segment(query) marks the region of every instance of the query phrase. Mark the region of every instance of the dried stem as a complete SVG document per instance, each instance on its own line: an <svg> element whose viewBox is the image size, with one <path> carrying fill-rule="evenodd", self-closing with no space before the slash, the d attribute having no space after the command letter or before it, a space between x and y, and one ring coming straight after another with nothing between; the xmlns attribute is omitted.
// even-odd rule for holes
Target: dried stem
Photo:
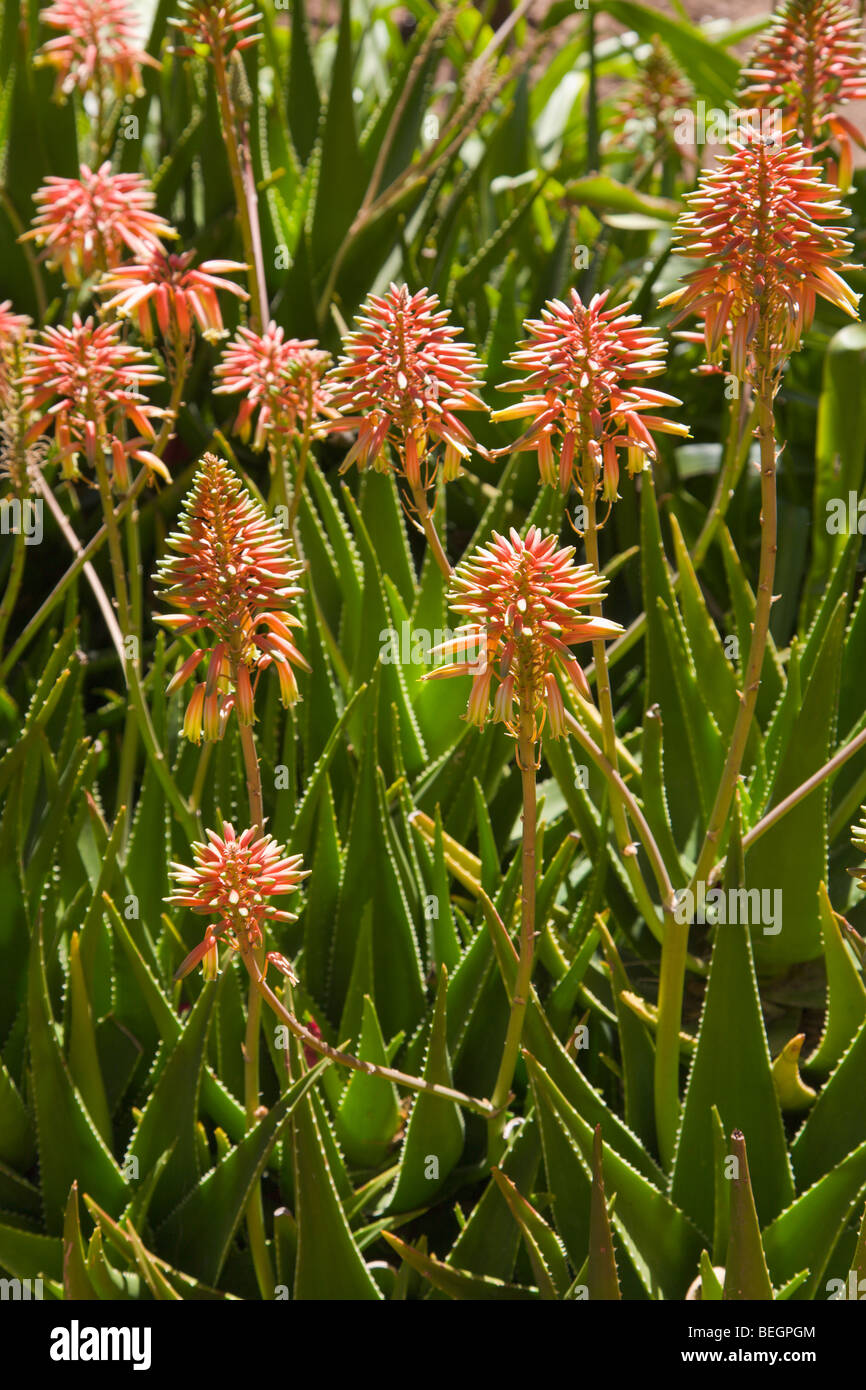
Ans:
<svg viewBox="0 0 866 1390"><path fill-rule="evenodd" d="M425 1092L453 1102L488 1119L494 1114L491 1102L475 1098L455 1089L360 1059L331 1046L304 1027L268 986L251 953L243 955L243 961L257 989L274 1013L297 1038L320 1055L351 1070L381 1077L392 1082L396 1085L415 1092Z"/></svg>
<svg viewBox="0 0 866 1390"><path fill-rule="evenodd" d="M428 503L425 489L420 486L413 486L411 490L414 508L438 566L446 581L451 578L452 569L435 526L434 513Z"/></svg>
<svg viewBox="0 0 866 1390"><path fill-rule="evenodd" d="M517 972L502 1057L491 1101L496 1113L489 1123L488 1160L492 1163L497 1162L503 1149L502 1130L519 1052L527 1006L530 996L534 959L535 927L536 871L536 736L534 712L528 702L522 702L517 747L517 761L522 781L522 895L520 945Z"/></svg>

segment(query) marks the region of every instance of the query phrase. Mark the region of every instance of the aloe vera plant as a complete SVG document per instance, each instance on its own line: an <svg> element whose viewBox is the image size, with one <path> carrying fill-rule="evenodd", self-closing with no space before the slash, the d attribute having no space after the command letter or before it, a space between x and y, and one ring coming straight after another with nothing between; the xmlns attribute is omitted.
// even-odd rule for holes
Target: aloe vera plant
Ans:
<svg viewBox="0 0 866 1390"><path fill-rule="evenodd" d="M861 515L866 455L862 136L847 105L863 97L863 34L843 0L786 0L771 25L701 26L628 0L500 9L471 3L262 7L235 0L157 0L144 30L124 0L0 5L0 899L0 1272L54 1300L829 1301L866 1292L865 720L861 673L866 654Z"/></svg>

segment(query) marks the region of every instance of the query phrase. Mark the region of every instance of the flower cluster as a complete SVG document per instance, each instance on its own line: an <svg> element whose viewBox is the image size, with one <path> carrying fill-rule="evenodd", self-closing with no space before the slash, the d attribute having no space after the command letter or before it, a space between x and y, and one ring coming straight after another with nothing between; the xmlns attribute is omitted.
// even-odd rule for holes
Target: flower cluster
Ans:
<svg viewBox="0 0 866 1390"><path fill-rule="evenodd" d="M226 335L216 291L225 291L242 300L249 299L247 292L223 275L246 271L247 266L230 260L208 260L193 268L194 252L174 254L155 244L138 260L118 266L101 280L100 292L112 295L105 307L119 316L134 318L140 331L148 342L153 338L153 315L163 337L168 340L179 338L182 343L188 343L196 323L206 340L217 341Z"/></svg>
<svg viewBox="0 0 866 1390"><path fill-rule="evenodd" d="M32 322L28 316L14 313L10 300L0 302L0 392L6 386L20 347L26 336Z"/></svg>
<svg viewBox="0 0 866 1390"><path fill-rule="evenodd" d="M335 388L332 405L348 414L335 428L358 428L358 438L343 462L343 471L356 461L359 467L390 471L385 445L391 444L398 455L400 467L411 489L433 485L439 465L430 450L444 444L443 475L446 482L459 476L461 461L479 446L455 412L487 410L477 393L481 364L470 345L455 341L460 330L448 323L448 311L439 309L439 298L422 290L412 295L406 286L391 285L384 296L369 295L356 321L358 327L343 340L343 354L328 378Z"/></svg>
<svg viewBox="0 0 866 1390"><path fill-rule="evenodd" d="M851 140L863 147L865 141L859 129L839 114L839 108L853 101L866 100L866 48L860 38L860 21L846 0L783 0L764 36L759 41L742 76L746 81L740 97L781 110L785 127L799 129L807 145L835 138L841 151L840 184L846 188L850 182L852 157Z"/></svg>
<svg viewBox="0 0 866 1390"><path fill-rule="evenodd" d="M137 18L126 0L55 0L48 8L40 12L40 21L50 28L65 31L42 47L36 61L57 69L56 93L67 96L76 88L83 92L94 90L100 94L110 86L117 96L141 93L141 65L159 68L159 63L139 47Z"/></svg>
<svg viewBox="0 0 866 1390"><path fill-rule="evenodd" d="M166 901L219 919L216 924L209 924L203 940L185 959L174 977L179 980L202 961L205 978L214 979L218 969L218 940L225 936L231 949L246 953L263 945L266 921L293 922L297 915L272 905L270 899L294 893L308 873L301 868L301 856L286 856L285 849L269 835L259 836L257 826L237 834L231 824L224 823L222 837L206 829L208 843L193 844L194 867L173 863L170 870L177 889ZM292 968L282 955L272 952L266 958L292 980L296 979Z"/></svg>
<svg viewBox="0 0 866 1390"><path fill-rule="evenodd" d="M532 417L531 426L513 445L495 452L502 454L517 450L536 450L542 482L567 492L573 482L582 488L581 465L586 456L592 461L594 475L609 502L617 497L620 451L625 449L630 474L638 473L657 452L652 431L686 436L688 427L651 412L682 404L677 398L642 385L665 369L665 345L636 315L628 314L629 303L606 309L607 292L594 296L586 306L577 291L572 289L570 305L558 300L547 301L540 320L526 320L523 328L532 336L518 346L506 365L524 374L519 380L503 384L499 389L524 393L521 402L493 413L493 420Z"/></svg>
<svg viewBox="0 0 866 1390"><path fill-rule="evenodd" d="M117 266L127 251L139 256L160 245L159 238L178 235L163 218L153 211L155 196L147 180L133 173L112 174L110 162L106 162L95 171L82 163L79 179L50 176L33 197L39 209L32 227L19 240L36 240L50 266L61 266L67 284L76 285L97 270L105 271Z"/></svg>
<svg viewBox="0 0 866 1390"><path fill-rule="evenodd" d="M296 436L310 429L316 419L333 419L337 413L330 406L330 388L323 378L331 363L330 354L319 349L315 340L286 339L282 328L270 322L261 336L245 327L240 328L231 343L227 345L215 373L221 382L213 394L244 394L233 430L246 442L252 434L252 418L258 411L253 446L258 452L272 436Z"/></svg>
<svg viewBox="0 0 866 1390"><path fill-rule="evenodd" d="M641 66L636 80L629 88L618 107L618 125L628 147L638 147L645 152L648 162L654 165L673 156L680 160L682 151L676 140L675 127L678 114L694 102L694 88L659 37L654 36L646 59Z"/></svg>
<svg viewBox="0 0 866 1390"><path fill-rule="evenodd" d="M260 35L248 32L261 20L253 5L245 0L180 0L179 7L185 17L173 21L175 27L196 43L207 46L211 56L217 52L223 57L234 51L239 51L258 42ZM175 51L181 56L194 56L196 50L189 46L178 46Z"/></svg>
<svg viewBox="0 0 866 1390"><path fill-rule="evenodd" d="M288 541L223 460L206 453L184 505L185 518L166 543L176 553L162 562L156 580L165 587L165 600L180 612L156 618L179 635L213 633L216 640L196 647L169 684L169 694L185 683L208 657L207 679L195 685L182 730L192 742L220 740L230 711L236 705L241 724L254 723L254 692L251 678L273 663L276 667L284 706L297 700L299 691L292 666L310 669L293 642L293 630L302 624L289 610L301 591L295 583L302 567L292 556Z"/></svg>
<svg viewBox="0 0 866 1390"><path fill-rule="evenodd" d="M703 319L707 357L710 363L721 363L725 346L729 347L731 371L740 379L755 380L760 372L777 372L813 321L818 296L854 317L858 298L839 274L851 245L836 223L847 215L834 188L823 182L805 147L790 132L780 143L752 136L702 174L696 191L686 196L687 209L676 226L677 254L701 260L701 265L685 277L683 285L660 302L677 308L674 323L693 313Z"/></svg>
<svg viewBox="0 0 866 1390"><path fill-rule="evenodd" d="M146 447L157 438L153 421L162 417L165 411L149 402L142 389L163 380L144 351L121 340L118 323L96 324L91 317L84 321L76 314L71 329L63 326L43 328L30 346L22 379L27 409L38 417L28 430L28 445L52 428L65 478L77 477L81 455L93 469L98 452L110 464L115 485L124 490L129 484L128 461L130 457L142 463L152 473L170 481L168 470L159 458ZM130 439L124 436L129 425L138 433Z"/></svg>
<svg viewBox="0 0 866 1390"><path fill-rule="evenodd" d="M527 712L533 723L533 741L548 718L553 738L565 732L565 711L557 675L567 677L588 697L586 679L570 649L576 642L609 638L623 631L618 623L580 613L579 609L600 604L607 582L589 565L574 564L574 547L558 548L556 536L544 536L532 526L524 539L513 528L508 538L494 532L491 543L478 549L454 571L448 602L454 611L471 619L436 654L459 659L428 674L428 680L472 673L474 677L467 713L468 720L482 728L489 715L494 678L498 681L491 712L494 722L503 722L514 736L519 737L519 715Z"/></svg>

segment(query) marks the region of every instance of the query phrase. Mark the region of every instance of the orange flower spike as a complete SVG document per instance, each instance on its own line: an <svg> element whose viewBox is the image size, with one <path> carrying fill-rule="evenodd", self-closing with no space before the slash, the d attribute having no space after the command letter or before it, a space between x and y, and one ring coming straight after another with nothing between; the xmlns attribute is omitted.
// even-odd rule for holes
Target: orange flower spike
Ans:
<svg viewBox="0 0 866 1390"><path fill-rule="evenodd" d="M675 155L678 161L682 159L682 149L676 141L676 123L678 115L693 104L695 97L694 88L665 45L657 36L653 36L648 56L641 65L636 79L618 105L614 118L615 139L638 151L639 166L644 167L651 159L653 164Z"/></svg>
<svg viewBox="0 0 866 1390"><path fill-rule="evenodd" d="M77 285L97 269L107 270L118 265L125 253L142 254L160 245L159 239L178 235L164 219L153 211L155 196L147 180L133 173L112 174L110 162L105 162L96 172L81 164L79 178L49 177L33 196L38 210L32 226L19 240L34 240L43 249L42 256L52 267L61 266L68 285Z"/></svg>
<svg viewBox="0 0 866 1390"><path fill-rule="evenodd" d="M785 128L797 128L808 146L835 138L840 150L839 184L844 190L850 181L851 140L864 147L864 136L838 112L845 104L866 99L866 48L861 38L862 25L853 7L844 0L783 0L765 33L758 42L743 73L745 84L740 94L741 101L780 110Z"/></svg>
<svg viewBox="0 0 866 1390"><path fill-rule="evenodd" d="M231 824L224 823L222 837L207 829L207 843L193 844L194 866L171 863L170 872L176 890L165 900L172 905L191 908L195 912L216 917L219 921L208 925L203 941L187 956L174 976L179 980L203 960L205 978L213 978L217 968L217 941L225 937L231 949L245 953L262 946L267 921L293 922L297 915L273 905L270 900L295 893L308 872L302 869L302 856L286 856L285 849L269 835L260 837L256 826L237 835ZM281 972L294 978L290 964L274 952L267 957Z"/></svg>
<svg viewBox="0 0 866 1390"><path fill-rule="evenodd" d="M601 602L607 582L588 565L574 564L574 547L558 548L556 536L545 537L533 526L524 539L512 528L508 539L495 532L489 544L478 549L454 571L449 598L451 609L473 620L459 629L453 640L434 650L435 655L458 656L459 660L430 672L424 679L436 679L471 673L475 675L466 718L481 727L491 715L490 698L496 680L492 720L504 723L513 736L518 737L515 720L519 708L532 710L537 737L547 716L554 738L564 733L564 709L558 678L567 677L587 692L585 677L570 649L577 642L613 637L624 631L618 623L580 613L580 609Z"/></svg>
<svg viewBox="0 0 866 1390"><path fill-rule="evenodd" d="M319 420L336 418L337 412L330 405L331 388L323 378L331 362L330 354L319 348L315 340L286 339L282 328L271 322L263 334L257 334L245 327L239 328L235 337L226 347L215 373L220 382L213 394L242 394L243 398L233 429L245 443L251 437L253 416L259 412L252 447L259 452L272 436L296 437L302 433L309 413L311 427Z"/></svg>
<svg viewBox="0 0 866 1390"><path fill-rule="evenodd" d="M119 98L127 94L138 96L142 94L141 65L159 69L160 63L140 47L138 19L128 0L55 0L38 15L41 23L62 33L48 42L36 54L36 66L53 66L57 73L55 96L67 97L76 87L83 92L93 90L110 75L110 86Z"/></svg>
<svg viewBox="0 0 866 1390"><path fill-rule="evenodd" d="M172 20L173 25L195 43L208 46L210 58L218 50L224 58L232 51L240 51L257 43L262 35L250 32L262 17L247 0L180 0L179 7L185 18ZM195 56L196 49L181 45L174 50L180 56Z"/></svg>
<svg viewBox="0 0 866 1390"><path fill-rule="evenodd" d="M703 262L684 278L684 285L659 302L677 307L674 324L693 313L704 320L706 353L709 363L720 364L727 344L731 371L739 378L755 382L759 371L778 372L811 324L818 295L854 318L859 298L839 275L852 246L836 223L847 215L834 188L823 182L809 152L791 132L779 143L752 135L701 176L696 191L685 196L688 209L676 226L677 254Z"/></svg>
<svg viewBox="0 0 866 1390"><path fill-rule="evenodd" d="M97 447L112 461L114 486L125 487L127 458L141 462L150 472L170 481L168 469L146 446L156 439L154 421L163 418L165 411L149 402L142 389L163 380L144 351L120 340L120 328L115 322L96 325L92 317L84 321L75 313L71 329L63 326L44 328L30 344L22 380L26 408L37 417L27 433L28 444L52 429L65 477L76 478L81 456L91 467ZM136 431L135 437L125 438L128 424Z"/></svg>
<svg viewBox="0 0 866 1390"><path fill-rule="evenodd" d="M519 380L500 385L501 390L523 393L522 401L493 413L494 420L531 417L531 424L513 445L494 451L499 456L517 449L537 452L541 481L567 493L573 482L579 486L583 458L592 457L598 480L603 466L605 497L615 499L619 450L625 449L630 474L637 471L657 455L653 437L641 422L641 412L679 406L679 399L647 387L642 383L664 371L666 346L625 304L606 309L608 291L595 296L586 306L573 288L570 305L558 300L547 301L540 320L526 320L523 327L531 337L519 344L506 365L523 374ZM651 416L652 429L657 432L688 436L687 426L661 416ZM559 451L559 466L555 465L555 442Z"/></svg>
<svg viewBox="0 0 866 1390"><path fill-rule="evenodd" d="M208 660L207 681L196 685L188 706L183 731L193 742L222 738L229 714L235 706L241 725L254 723L254 677L271 665L276 665L284 706L299 698L292 666L311 669L289 636L301 625L291 608L302 591L295 583L303 568L293 556L289 541L224 461L206 453L184 505L184 519L166 543L172 554L161 563L155 580L164 587L166 601L179 612L156 617L176 635L213 633L211 644L198 636L196 650L186 658L168 685L172 693L194 675L202 661Z"/></svg>
<svg viewBox="0 0 866 1390"><path fill-rule="evenodd" d="M356 462L360 470L369 466L381 472L391 471L385 445L391 444L398 457L398 466L411 487L429 488L435 483L439 465L431 450L443 445L442 469L445 482L459 477L461 462L480 447L456 412L488 409L477 393L482 365L470 345L455 341L460 330L448 323L448 312L440 309L438 297L423 290L412 295L406 286L392 284L384 296L369 295L356 320L357 328L343 340L343 354L327 379L334 389L331 405L346 414L328 427L332 430L358 428L358 439L343 461L342 472Z"/></svg>

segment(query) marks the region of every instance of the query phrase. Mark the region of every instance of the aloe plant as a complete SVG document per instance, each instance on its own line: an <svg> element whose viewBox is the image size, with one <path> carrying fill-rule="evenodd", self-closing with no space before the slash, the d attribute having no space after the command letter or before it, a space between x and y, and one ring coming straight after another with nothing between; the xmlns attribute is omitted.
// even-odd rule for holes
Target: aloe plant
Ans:
<svg viewBox="0 0 866 1390"><path fill-rule="evenodd" d="M514 8L497 28L491 5L343 1L330 12L158 0L143 34L123 0L0 6L0 897L0 1270L58 1300L278 1300L807 1301L858 1298L866 1280L864 866L866 605L861 564L864 427L863 182L848 103L860 95L862 35L842 0L787 0L772 26L702 27L627 0ZM709 152L680 133L719 126L755 102L763 125ZM805 58L792 75L781 38L794 34Z"/></svg>

